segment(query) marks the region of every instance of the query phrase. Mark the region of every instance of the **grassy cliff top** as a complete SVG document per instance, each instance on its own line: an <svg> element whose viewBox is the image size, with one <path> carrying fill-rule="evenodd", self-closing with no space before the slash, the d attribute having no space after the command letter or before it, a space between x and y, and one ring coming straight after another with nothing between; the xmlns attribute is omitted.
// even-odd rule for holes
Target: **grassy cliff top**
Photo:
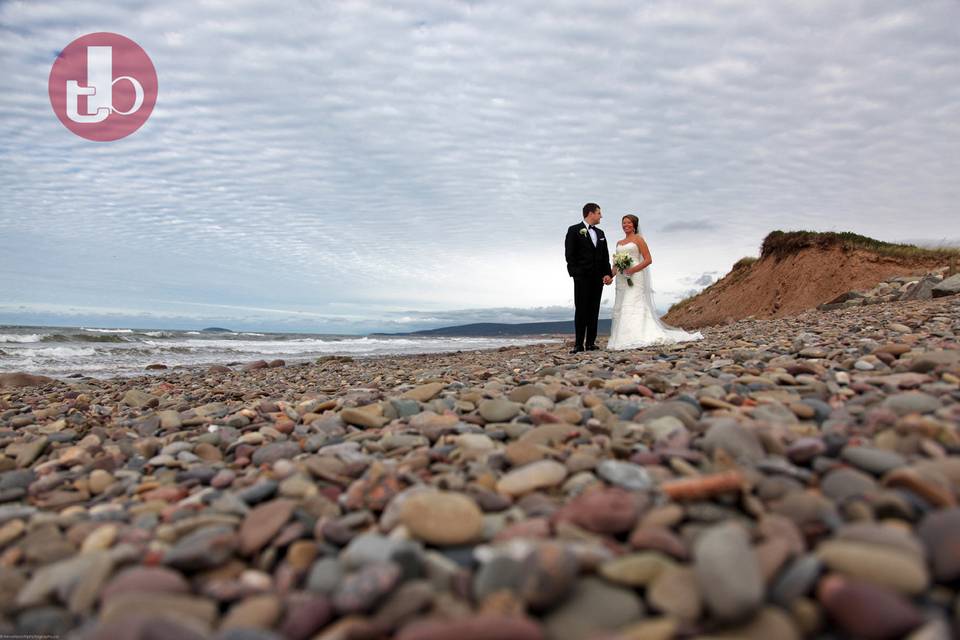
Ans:
<svg viewBox="0 0 960 640"><path fill-rule="evenodd" d="M764 240L761 247L761 257L780 257L793 254L805 248L820 248L825 249L838 246L847 249L860 249L887 256L911 259L931 260L956 258L960 256L960 248L925 248L910 244L902 244L885 242L850 232L781 231L777 230L770 233Z"/></svg>

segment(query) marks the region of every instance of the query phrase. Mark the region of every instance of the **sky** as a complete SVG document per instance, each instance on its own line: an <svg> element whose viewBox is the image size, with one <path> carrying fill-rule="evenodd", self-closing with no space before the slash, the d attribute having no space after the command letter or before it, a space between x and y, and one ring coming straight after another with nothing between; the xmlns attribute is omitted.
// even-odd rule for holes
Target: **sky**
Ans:
<svg viewBox="0 0 960 640"><path fill-rule="evenodd" d="M652 253L656 304L662 309L725 274L739 257L757 255L762 238L772 230L852 231L887 241L952 242L959 238L960 156L960 3L955 0L638 0L623 1L433 0L415 2L194 0L0 2L0 324L23 324L194 328L213 325L241 329L351 333L418 329L482 321L518 322L572 318L573 287L564 267L563 236L588 201L601 204L607 238L620 239L620 216L636 213ZM47 84L56 55L76 38L101 30L125 35L145 49L157 71L160 89L154 111L138 132L114 142L89 142L63 127L51 108Z"/></svg>

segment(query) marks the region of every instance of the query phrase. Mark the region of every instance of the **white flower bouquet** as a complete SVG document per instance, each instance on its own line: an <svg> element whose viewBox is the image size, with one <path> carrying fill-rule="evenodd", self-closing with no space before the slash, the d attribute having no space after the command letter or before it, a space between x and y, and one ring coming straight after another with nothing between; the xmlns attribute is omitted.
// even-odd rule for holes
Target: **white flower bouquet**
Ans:
<svg viewBox="0 0 960 640"><path fill-rule="evenodd" d="M633 265L633 259L631 255L626 252L618 251L613 256L613 263L620 273L622 273ZM632 287L633 283L632 279L625 274L627 285Z"/></svg>

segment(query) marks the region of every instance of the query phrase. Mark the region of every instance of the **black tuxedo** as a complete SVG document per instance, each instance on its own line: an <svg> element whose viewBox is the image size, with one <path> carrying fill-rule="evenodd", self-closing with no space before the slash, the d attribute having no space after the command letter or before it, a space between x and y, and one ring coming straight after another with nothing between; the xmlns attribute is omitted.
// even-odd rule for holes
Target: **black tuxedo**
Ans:
<svg viewBox="0 0 960 640"><path fill-rule="evenodd" d="M608 249L604 233L596 226L597 243L595 247L590 237L587 225L582 222L568 228L565 241L565 253L568 273L574 280L575 324L575 347L579 349L594 346L596 340L599 311L603 288L603 276L612 276Z"/></svg>

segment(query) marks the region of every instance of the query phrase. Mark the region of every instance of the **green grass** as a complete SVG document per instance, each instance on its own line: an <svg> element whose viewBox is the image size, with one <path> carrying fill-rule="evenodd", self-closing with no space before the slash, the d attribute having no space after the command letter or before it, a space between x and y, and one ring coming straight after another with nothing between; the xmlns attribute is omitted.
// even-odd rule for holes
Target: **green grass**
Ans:
<svg viewBox="0 0 960 640"><path fill-rule="evenodd" d="M752 266L756 261L757 263L758 258L750 256L742 258L735 263L730 271L736 271Z"/></svg>
<svg viewBox="0 0 960 640"><path fill-rule="evenodd" d="M770 233L764 240L761 247L761 257L783 257L807 248L828 248L838 246L846 250L861 249L886 256L910 259L929 260L948 260L960 257L960 248L925 248L910 244L888 243L850 232L829 232L795 231L786 232L778 230Z"/></svg>

